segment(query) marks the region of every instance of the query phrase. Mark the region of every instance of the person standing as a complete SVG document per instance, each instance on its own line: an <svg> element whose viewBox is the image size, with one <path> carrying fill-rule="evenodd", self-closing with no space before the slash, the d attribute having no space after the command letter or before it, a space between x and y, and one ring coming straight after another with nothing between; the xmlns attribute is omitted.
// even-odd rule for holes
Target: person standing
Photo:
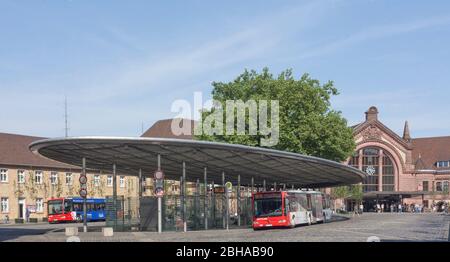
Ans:
<svg viewBox="0 0 450 262"><path fill-rule="evenodd" d="M402 209L403 207L401 203L399 203L398 208L398 213L402 213Z"/></svg>
<svg viewBox="0 0 450 262"><path fill-rule="evenodd" d="M384 204L385 203L381 204L381 213L385 212L384 211L384 207L385 208Z"/></svg>
<svg viewBox="0 0 450 262"><path fill-rule="evenodd" d="M359 206L360 213L363 214L364 208L363 204L361 203Z"/></svg>
<svg viewBox="0 0 450 262"><path fill-rule="evenodd" d="M29 208L27 206L26 211L26 222L28 223L29 222L30 212Z"/></svg>

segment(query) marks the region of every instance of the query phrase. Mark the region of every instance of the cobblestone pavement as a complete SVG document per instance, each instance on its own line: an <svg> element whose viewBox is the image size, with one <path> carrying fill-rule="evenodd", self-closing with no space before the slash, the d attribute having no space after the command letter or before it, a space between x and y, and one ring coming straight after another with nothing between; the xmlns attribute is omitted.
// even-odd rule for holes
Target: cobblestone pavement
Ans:
<svg viewBox="0 0 450 262"><path fill-rule="evenodd" d="M362 216L319 225L298 227L293 229L275 229L259 231L254 231L250 229L216 230L189 232L185 233L179 232L164 232L160 234L152 232L116 232L113 237L103 237L101 232L79 233L80 241L107 241L122 242L138 241L153 242L160 241L169 242L173 241L182 242L206 242L210 241L231 242L269 242L273 241L322 242L366 242L368 237L374 236L378 237L383 241L400 241L404 242L415 241L423 242L432 241L436 242L449 241L449 230L450 216L437 214L393 214L387 213L383 214L367 213ZM61 230L49 230L42 233L7 238L3 241L66 241L66 237ZM0 241L3 234L4 226L0 226ZM14 230L14 226L9 226L7 230Z"/></svg>

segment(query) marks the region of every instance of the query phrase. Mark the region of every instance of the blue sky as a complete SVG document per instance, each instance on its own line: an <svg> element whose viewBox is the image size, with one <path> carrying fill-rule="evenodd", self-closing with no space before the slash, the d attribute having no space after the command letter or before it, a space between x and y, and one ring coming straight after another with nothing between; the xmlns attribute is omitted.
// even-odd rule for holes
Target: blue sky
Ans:
<svg viewBox="0 0 450 262"><path fill-rule="evenodd" d="M351 125L361 122L368 107L375 104L380 110L380 120L400 134L405 120L409 120L413 137L450 135L449 106L450 84L450 1L401 1L383 0L275 1L264 0L232 1L173 0L169 1L96 1L82 0L62 1L38 0L34 1L0 0L0 132L5 132L50 137L64 136L64 95L69 99L70 136L101 135L135 136L140 134L142 121L146 129L158 119L174 117L170 106L175 99L193 100L193 92L200 91L209 96L212 81L230 81L246 68L259 70L267 66L275 74L290 67L298 77L305 72L322 81L333 80L341 94L333 100L333 108L341 110Z"/></svg>

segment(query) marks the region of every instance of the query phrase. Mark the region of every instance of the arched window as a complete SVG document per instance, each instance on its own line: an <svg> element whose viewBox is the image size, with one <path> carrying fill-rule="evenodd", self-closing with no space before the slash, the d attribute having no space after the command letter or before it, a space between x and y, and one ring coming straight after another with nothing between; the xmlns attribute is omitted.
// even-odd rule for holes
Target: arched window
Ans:
<svg viewBox="0 0 450 262"><path fill-rule="evenodd" d="M394 164L391 155L380 148L374 147L367 147L355 153L349 161L349 165L359 169L368 174L368 176L363 183L363 188L364 192L377 191L381 185L382 191L394 191L395 187L395 182L394 173L395 175ZM383 177L380 180L380 171ZM380 182L382 183L380 186Z"/></svg>

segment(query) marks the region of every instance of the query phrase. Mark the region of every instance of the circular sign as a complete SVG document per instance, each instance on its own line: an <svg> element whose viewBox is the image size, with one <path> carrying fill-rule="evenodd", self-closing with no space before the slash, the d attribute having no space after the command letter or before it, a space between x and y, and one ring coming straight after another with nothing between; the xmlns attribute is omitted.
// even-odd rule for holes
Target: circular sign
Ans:
<svg viewBox="0 0 450 262"><path fill-rule="evenodd" d="M161 188L156 188L155 193L156 196L158 197L162 197L164 194L164 190Z"/></svg>
<svg viewBox="0 0 450 262"><path fill-rule="evenodd" d="M162 170L157 170L154 175L155 179L162 179L164 178L164 174Z"/></svg>
<svg viewBox="0 0 450 262"><path fill-rule="evenodd" d="M87 177L85 175L81 175L79 179L79 182L82 184L86 184L87 182Z"/></svg>
<svg viewBox="0 0 450 262"><path fill-rule="evenodd" d="M227 182L226 181L225 186L228 190L232 190L232 183L231 182Z"/></svg>
<svg viewBox="0 0 450 262"><path fill-rule="evenodd" d="M82 189L79 191L79 195L83 198L86 198L87 194L87 190L86 189Z"/></svg>
<svg viewBox="0 0 450 262"><path fill-rule="evenodd" d="M80 189L85 189L86 191L87 187L87 184L81 184L80 187Z"/></svg>

